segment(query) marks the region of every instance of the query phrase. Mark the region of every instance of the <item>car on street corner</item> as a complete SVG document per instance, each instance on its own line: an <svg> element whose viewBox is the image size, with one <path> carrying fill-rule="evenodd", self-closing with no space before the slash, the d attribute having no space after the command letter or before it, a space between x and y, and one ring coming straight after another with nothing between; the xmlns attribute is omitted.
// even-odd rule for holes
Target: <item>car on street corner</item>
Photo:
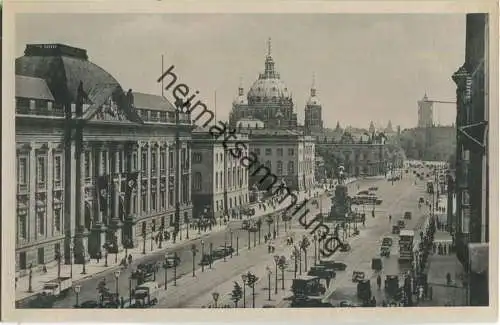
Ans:
<svg viewBox="0 0 500 325"><path fill-rule="evenodd" d="M345 263L332 261L321 261L320 260L319 265L323 265L327 267L336 271L346 271L344 270L348 267L347 266Z"/></svg>
<svg viewBox="0 0 500 325"><path fill-rule="evenodd" d="M166 255L166 259L167 267L171 267L178 266L180 263L180 257L177 255L173 253L169 253Z"/></svg>
<svg viewBox="0 0 500 325"><path fill-rule="evenodd" d="M342 244L340 248L340 251L343 252L347 252L351 250L351 248L350 244L346 243L344 244Z"/></svg>
<svg viewBox="0 0 500 325"><path fill-rule="evenodd" d="M344 308L346 308L361 307L357 304L353 303L353 302L348 300L344 300L339 303L339 307Z"/></svg>

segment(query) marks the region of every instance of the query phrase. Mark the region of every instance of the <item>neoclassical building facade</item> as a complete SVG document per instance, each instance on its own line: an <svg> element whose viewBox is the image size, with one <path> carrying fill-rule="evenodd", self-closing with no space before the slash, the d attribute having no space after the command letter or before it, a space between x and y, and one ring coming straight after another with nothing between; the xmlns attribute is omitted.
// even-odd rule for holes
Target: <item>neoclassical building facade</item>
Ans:
<svg viewBox="0 0 500 325"><path fill-rule="evenodd" d="M23 274L29 266L35 267L54 262L55 252L60 252L65 263L80 263L103 250L103 244L114 243L120 251L125 243L129 246L144 237L153 235L161 229L170 229L182 237L181 226L190 220L192 211L191 194L191 120L188 114L178 113L168 101L159 96L124 91L118 82L106 71L89 61L85 50L58 44L33 44L26 47L25 55L16 60L16 158L17 167L16 271Z"/></svg>
<svg viewBox="0 0 500 325"><path fill-rule="evenodd" d="M249 187L248 168L242 165L241 159L234 157L230 150L235 148L237 142L240 149L243 143L247 149L241 149L241 157L248 157L248 147L249 149L248 137L244 134L237 134L237 139L230 139L226 141L227 148L224 147L223 138L215 138L205 129L200 128L194 131L192 137L192 164L193 182L192 186L193 208L193 214L196 218L200 216L218 218L224 215L231 216L249 203Z"/></svg>

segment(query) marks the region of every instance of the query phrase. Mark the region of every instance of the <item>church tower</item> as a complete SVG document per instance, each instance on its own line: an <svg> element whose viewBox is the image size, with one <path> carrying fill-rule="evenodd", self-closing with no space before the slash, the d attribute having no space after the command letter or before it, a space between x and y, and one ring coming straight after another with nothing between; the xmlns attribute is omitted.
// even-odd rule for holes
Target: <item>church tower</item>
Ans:
<svg viewBox="0 0 500 325"><path fill-rule="evenodd" d="M323 128L322 111L322 107L316 92L315 76L313 74L313 78L312 85L310 91L310 96L306 104L305 109L305 118L304 125L307 133L316 132L322 132Z"/></svg>

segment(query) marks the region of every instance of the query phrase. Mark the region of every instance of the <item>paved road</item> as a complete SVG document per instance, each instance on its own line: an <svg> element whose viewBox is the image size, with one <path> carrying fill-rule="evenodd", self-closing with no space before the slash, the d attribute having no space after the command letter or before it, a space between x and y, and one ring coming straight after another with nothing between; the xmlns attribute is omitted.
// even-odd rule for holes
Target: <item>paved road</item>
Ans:
<svg viewBox="0 0 500 325"><path fill-rule="evenodd" d="M120 295L128 298L129 288L129 279L131 274L139 263L163 263L166 252L172 253L176 252L182 261L177 268L177 278L187 275L191 276L192 272L192 257L191 248L194 244L198 251L195 257L195 265L197 269L202 256L201 241L204 240L204 252L208 254L210 243L212 243L214 249L220 246L224 246L225 240L228 247L230 245L231 237L229 229L217 232L209 233L201 238L185 242L167 250L159 250L144 256L140 261L133 262L127 269L122 268L118 281L119 291ZM90 300L96 300L97 296L96 288L101 279L105 278L107 284L111 292L115 292L116 282L114 274L111 270L109 273L91 278L82 282L82 289L79 296L79 301L82 302ZM238 239L239 249L247 249L248 239L248 232L240 229L233 229L233 243L235 250ZM63 300L59 300L54 304L54 308L67 308L73 306L76 298L73 292L70 292ZM157 282L164 283L164 270L160 268L156 276ZM172 282L174 278L173 269L167 269L168 282ZM262 229L262 237L267 231L267 224ZM250 241L253 248L253 234ZM258 234L255 239L258 243ZM108 258L115 258L113 255ZM280 221L280 226L283 227ZM150 245L148 240L147 245Z"/></svg>
<svg viewBox="0 0 500 325"><path fill-rule="evenodd" d="M426 196L423 182L415 186L413 177L405 177L400 181L392 183L385 181L378 181L375 186L379 186L378 195L385 201L376 209L375 218L371 218L371 213L367 215L366 229L361 226L361 235L351 242L352 251L348 253L339 253L333 258L337 261L341 261L348 265L346 271L337 273L337 277L330 287L331 295L329 299L332 304L336 305L343 300L359 302L356 296L356 284L351 281L352 271L357 270L365 272L366 276L371 279L372 293L376 298L379 304L384 297L383 290L377 292L376 285L376 273L371 270L371 262L373 257L379 257L379 251L383 236L389 236L393 238L393 247L390 258L383 258L383 269L380 273L383 279L386 275L399 274L405 270L400 268L398 262L398 236L391 234L391 228L394 221L402 218L405 211L411 211L413 216L412 220L406 222L406 229L412 229L421 225L428 210L419 211L417 201L420 196ZM389 222L388 215L392 215L392 222Z"/></svg>

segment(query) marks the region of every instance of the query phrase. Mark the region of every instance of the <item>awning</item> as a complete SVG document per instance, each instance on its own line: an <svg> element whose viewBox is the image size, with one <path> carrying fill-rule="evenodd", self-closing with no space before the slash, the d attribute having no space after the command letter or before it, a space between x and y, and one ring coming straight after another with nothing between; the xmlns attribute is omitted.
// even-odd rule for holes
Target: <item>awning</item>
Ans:
<svg viewBox="0 0 500 325"><path fill-rule="evenodd" d="M469 243L468 246L471 272L478 273L488 272L489 258L489 243Z"/></svg>

